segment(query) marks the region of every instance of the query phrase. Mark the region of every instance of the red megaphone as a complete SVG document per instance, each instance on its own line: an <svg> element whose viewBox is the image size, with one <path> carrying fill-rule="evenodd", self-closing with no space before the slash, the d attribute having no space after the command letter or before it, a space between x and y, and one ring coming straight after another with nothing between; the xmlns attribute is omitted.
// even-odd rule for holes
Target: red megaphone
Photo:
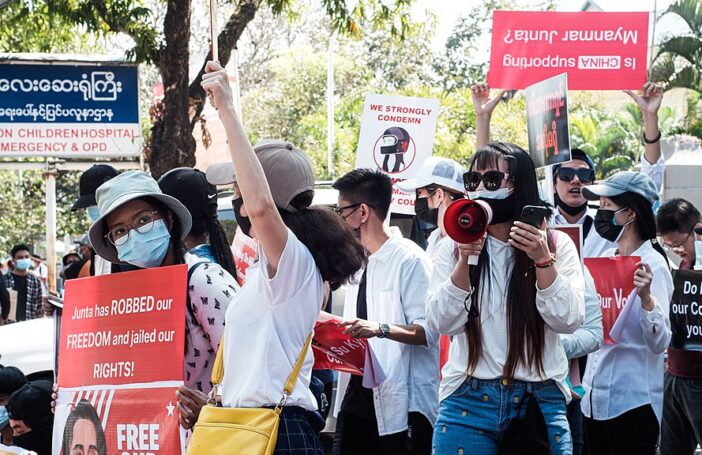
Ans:
<svg viewBox="0 0 702 455"><path fill-rule="evenodd" d="M472 243L482 237L486 231L492 219L492 212L491 208L487 202L480 200L458 199L449 205L444 215L444 228L448 236L455 241L462 244Z"/></svg>

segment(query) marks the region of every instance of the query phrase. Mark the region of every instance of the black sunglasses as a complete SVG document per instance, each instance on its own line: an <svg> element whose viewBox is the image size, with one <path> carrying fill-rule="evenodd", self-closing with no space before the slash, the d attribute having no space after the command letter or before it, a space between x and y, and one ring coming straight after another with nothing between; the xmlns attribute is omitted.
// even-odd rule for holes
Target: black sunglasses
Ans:
<svg viewBox="0 0 702 455"><path fill-rule="evenodd" d="M474 171L470 171L463 174L463 178L465 189L470 192L476 191L482 181L486 190L491 191L497 191L501 186L502 181L509 178L509 174L494 170L490 170L482 174Z"/></svg>
<svg viewBox="0 0 702 455"><path fill-rule="evenodd" d="M595 174L594 170L590 169L582 168L576 169L570 168L560 167L557 172L557 176L561 181L565 182L569 182L573 180L576 175L581 183L588 184L594 181Z"/></svg>
<svg viewBox="0 0 702 455"><path fill-rule="evenodd" d="M693 229L696 234L698 235L702 235L702 227L697 227Z"/></svg>

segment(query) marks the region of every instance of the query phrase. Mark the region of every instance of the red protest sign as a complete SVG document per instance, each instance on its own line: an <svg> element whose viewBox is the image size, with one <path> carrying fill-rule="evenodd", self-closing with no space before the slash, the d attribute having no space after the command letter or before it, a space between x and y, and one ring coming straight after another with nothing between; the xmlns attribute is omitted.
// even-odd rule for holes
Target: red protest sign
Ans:
<svg viewBox="0 0 702 455"><path fill-rule="evenodd" d="M631 293L634 289L634 273L641 258L637 256L615 256L617 257L585 258L584 263L588 268L594 280L597 292L600 298L604 338L605 343L611 344L615 342L610 335L611 330L622 311Z"/></svg>
<svg viewBox="0 0 702 455"><path fill-rule="evenodd" d="M63 389L58 392L53 438L53 454L70 455L76 453L77 446L84 446L84 453L133 455L140 454L179 454L183 453L178 417L177 401L175 394L177 387L129 388L119 387L93 387L88 390L72 389ZM98 449L94 452L87 449L92 445ZM62 447L65 437L66 447Z"/></svg>
<svg viewBox="0 0 702 455"><path fill-rule="evenodd" d="M492 43L488 83L494 88L521 89L540 81L564 72L568 73L569 86L571 90L606 90L639 89L646 81L649 12L547 12L495 11L493 17Z"/></svg>
<svg viewBox="0 0 702 455"><path fill-rule="evenodd" d="M258 259L257 254L257 249L258 247L256 239L246 236L242 231L240 227L237 227L231 248L234 258L236 273L236 279L242 287L245 281L246 271L248 267L256 263Z"/></svg>
<svg viewBox="0 0 702 455"><path fill-rule="evenodd" d="M314 369L331 369L363 376L368 346L367 339L354 338L343 334L344 328L338 326L342 320L328 313L322 312L315 326L312 346L315 359Z"/></svg>
<svg viewBox="0 0 702 455"><path fill-rule="evenodd" d="M559 231L564 233L568 235L575 244L578 255L582 263L583 236L583 225L579 224L564 224L562 225L558 225L550 226L550 229Z"/></svg>
<svg viewBox="0 0 702 455"><path fill-rule="evenodd" d="M178 265L67 281L60 337L58 383L62 387L140 383L160 381L183 381L186 282L187 278L187 265Z"/></svg>

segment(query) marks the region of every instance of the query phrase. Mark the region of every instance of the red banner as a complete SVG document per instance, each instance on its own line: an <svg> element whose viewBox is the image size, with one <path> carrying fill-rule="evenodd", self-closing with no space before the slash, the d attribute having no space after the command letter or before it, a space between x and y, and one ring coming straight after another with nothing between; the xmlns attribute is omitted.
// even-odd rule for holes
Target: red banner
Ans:
<svg viewBox="0 0 702 455"><path fill-rule="evenodd" d="M571 90L607 90L640 89L646 81L649 12L543 12L495 11L493 17L492 44L488 82L492 88L523 89L530 85L564 72L568 72L568 85Z"/></svg>
<svg viewBox="0 0 702 455"><path fill-rule="evenodd" d="M358 375L363 375L366 362L366 352L368 348L367 339L354 338L343 334L344 328L338 326L342 319L328 313L322 312L319 319L315 324L314 335L312 346L315 359L314 369L331 369Z"/></svg>
<svg viewBox="0 0 702 455"><path fill-rule="evenodd" d="M238 226L237 227L231 248L234 257L234 261L237 275L236 278L241 287L243 285L245 280L246 270L258 260L257 253L257 241L254 239L245 235Z"/></svg>
<svg viewBox="0 0 702 455"><path fill-rule="evenodd" d="M73 387L95 385L110 385L183 380L186 283L187 279L187 265L178 265L67 281L60 337L58 383L60 387Z"/></svg>
<svg viewBox="0 0 702 455"><path fill-rule="evenodd" d="M582 263L583 236L582 230L583 226L580 224L567 224L563 225L554 225L549 227L550 229L559 231L564 233L568 235L575 244L578 255Z"/></svg>
<svg viewBox="0 0 702 455"><path fill-rule="evenodd" d="M604 338L605 343L614 345L615 341L609 334L622 311L631 293L634 289L634 273L641 258L637 256L616 256L618 257L585 258L584 263L588 268L594 280L597 292L600 297Z"/></svg>
<svg viewBox="0 0 702 455"><path fill-rule="evenodd" d="M134 455L181 454L183 449L179 424L177 402L175 394L177 387L132 388L117 387L91 388L90 390L66 389L59 391L57 400L52 454L72 455L76 453ZM92 446L96 447L94 451L87 449ZM78 451L78 446L82 446L84 450Z"/></svg>

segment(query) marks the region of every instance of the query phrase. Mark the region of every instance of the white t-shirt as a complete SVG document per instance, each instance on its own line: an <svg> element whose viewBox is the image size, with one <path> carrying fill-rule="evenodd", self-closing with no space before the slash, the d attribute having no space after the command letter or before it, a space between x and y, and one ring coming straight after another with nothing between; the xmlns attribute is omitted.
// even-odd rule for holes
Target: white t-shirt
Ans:
<svg viewBox="0 0 702 455"><path fill-rule="evenodd" d="M312 331L321 309L324 293L322 277L309 250L287 229L287 241L280 259L276 275L270 279L267 269L267 258L260 246L258 253L260 261L247 269L246 282L229 306L225 316L226 324L224 354L224 379L222 385L222 402L225 407L256 407L277 405L283 395L284 385L292 371L308 335ZM292 395L287 401L287 405L299 406L309 410L317 410L316 401L309 388L314 360L311 347L307 353L303 366Z"/></svg>

